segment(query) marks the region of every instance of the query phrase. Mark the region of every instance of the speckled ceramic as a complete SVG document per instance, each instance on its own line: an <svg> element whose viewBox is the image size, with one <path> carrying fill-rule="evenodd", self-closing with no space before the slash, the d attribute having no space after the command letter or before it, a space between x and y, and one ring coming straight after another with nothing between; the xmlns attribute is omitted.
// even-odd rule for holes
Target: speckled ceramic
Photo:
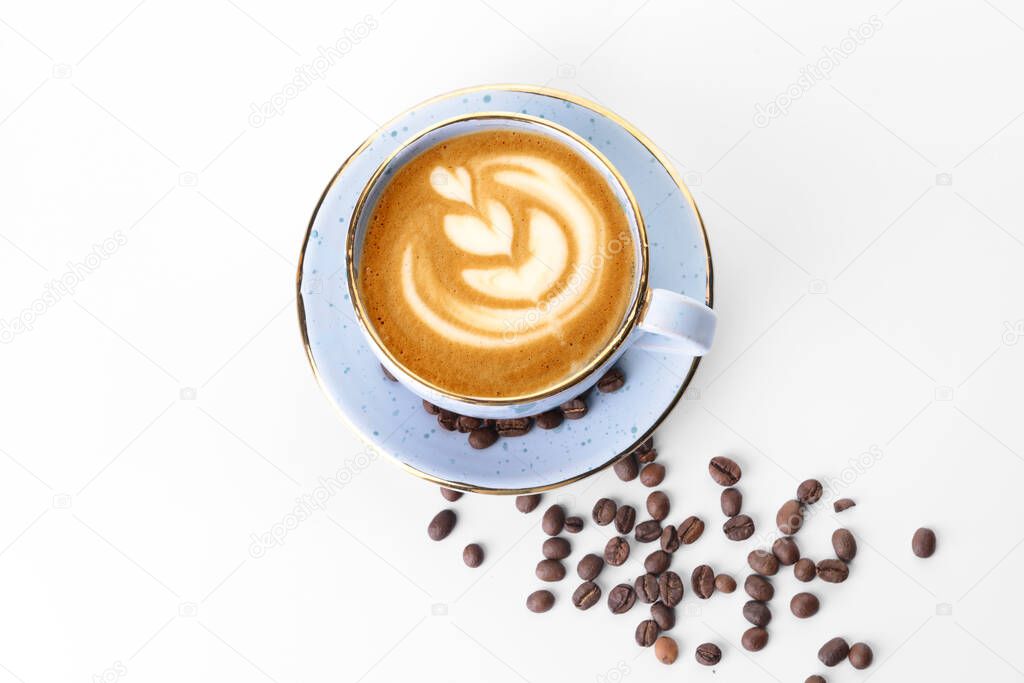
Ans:
<svg viewBox="0 0 1024 683"><path fill-rule="evenodd" d="M679 399L697 365L698 358L657 354L638 348L630 348L616 363L627 375L626 387L612 394L589 393L589 415L548 431L535 428L523 437L501 439L489 449L473 450L464 435L440 429L434 417L423 410L421 400L402 386L385 378L360 329L348 294L345 247L348 226L361 191L382 161L406 140L434 123L472 112L519 112L551 120L577 133L599 149L619 171L635 195L646 224L650 247L649 284L712 303L711 257L701 220L691 197L662 154L638 131L602 107L565 93L532 86L483 86L440 96L398 116L357 149L332 179L313 215L301 255L297 287L300 324L310 362L324 390L353 428L372 446L424 478L456 488L491 493L520 493L556 487L592 474L633 449L657 427Z"/></svg>

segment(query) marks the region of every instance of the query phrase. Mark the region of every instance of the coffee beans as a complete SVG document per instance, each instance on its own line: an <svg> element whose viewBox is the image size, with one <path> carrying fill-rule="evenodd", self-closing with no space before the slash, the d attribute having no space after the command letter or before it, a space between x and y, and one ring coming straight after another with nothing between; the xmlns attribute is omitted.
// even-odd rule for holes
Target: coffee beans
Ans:
<svg viewBox="0 0 1024 683"><path fill-rule="evenodd" d="M644 464L653 462L657 459L658 451L654 448L653 437L649 437L635 449L635 453L640 464Z"/></svg>
<svg viewBox="0 0 1024 683"><path fill-rule="evenodd" d="M797 618L808 618L814 615L818 612L820 605L819 600L815 595L805 592L795 594L791 599L790 604L791 611Z"/></svg>
<svg viewBox="0 0 1024 683"><path fill-rule="evenodd" d="M681 546L676 528L670 525L663 529L660 539L661 548L667 552L673 553Z"/></svg>
<svg viewBox="0 0 1024 683"><path fill-rule="evenodd" d="M540 414L535 417L535 423L539 428L547 430L556 428L562 424L565 418L563 412L559 409L553 409Z"/></svg>
<svg viewBox="0 0 1024 683"><path fill-rule="evenodd" d="M768 580L761 576L752 574L747 576L744 584L744 588L747 593L752 599L763 602L768 602L774 597L774 587Z"/></svg>
<svg viewBox="0 0 1024 683"><path fill-rule="evenodd" d="M819 675L813 675L805 678L805 683L827 683L826 679Z"/></svg>
<svg viewBox="0 0 1024 683"><path fill-rule="evenodd" d="M549 611L553 605L555 600L554 596L549 590L539 590L532 593L527 597L526 604L527 608L532 612L537 613L543 613Z"/></svg>
<svg viewBox="0 0 1024 683"><path fill-rule="evenodd" d="M808 558L802 558L794 564L794 575L799 581L808 582L812 580L816 575L817 571L814 562Z"/></svg>
<svg viewBox="0 0 1024 683"><path fill-rule="evenodd" d="M604 560L606 564L613 566L621 566L629 558L630 548L628 541L622 537L613 537L607 543L604 550Z"/></svg>
<svg viewBox="0 0 1024 683"><path fill-rule="evenodd" d="M740 514L727 520L723 525L723 531L728 539L734 541L742 541L751 537L755 530L754 522L750 517L744 514Z"/></svg>
<svg viewBox="0 0 1024 683"><path fill-rule="evenodd" d="M684 593L684 589L682 581L678 574L672 571L667 571L658 577L659 594L662 602L671 607L675 607L681 600Z"/></svg>
<svg viewBox="0 0 1024 683"><path fill-rule="evenodd" d="M493 445L498 439L498 434L493 428L487 427L474 430L469 433L468 442L473 449L485 449Z"/></svg>
<svg viewBox="0 0 1024 683"><path fill-rule="evenodd" d="M715 590L715 583L714 572L710 566L703 564L696 567L693 571L691 577L691 587L699 599L709 599Z"/></svg>
<svg viewBox="0 0 1024 683"><path fill-rule="evenodd" d="M635 522L636 514L635 507L628 505L623 505L617 511L614 519L616 530L621 534L628 534L633 530Z"/></svg>
<svg viewBox="0 0 1024 683"><path fill-rule="evenodd" d="M466 546L463 551L463 560L466 565L471 568L479 567L482 564L484 556L483 551L480 545L475 543L473 543Z"/></svg>
<svg viewBox="0 0 1024 683"><path fill-rule="evenodd" d="M849 574L849 569L844 561L837 559L826 559L820 561L817 565L817 576L824 581L831 583L840 583L846 580Z"/></svg>
<svg viewBox="0 0 1024 683"><path fill-rule="evenodd" d="M768 632L763 628L755 626L745 631L741 638L741 644L747 651L756 652L762 650L766 645L768 641Z"/></svg>
<svg viewBox="0 0 1024 683"><path fill-rule="evenodd" d="M934 531L928 528L921 527L915 532L912 539L912 549L914 554L920 558L929 558L934 554L936 545L936 537Z"/></svg>
<svg viewBox="0 0 1024 683"><path fill-rule="evenodd" d="M536 578L546 582L556 582L561 580L565 577L566 571L564 566L560 561L549 559L539 561L535 570Z"/></svg>
<svg viewBox="0 0 1024 683"><path fill-rule="evenodd" d="M557 560L562 560L569 556L571 549L571 545L567 539L560 537L553 537L545 540L542 546L542 554L546 559Z"/></svg>
<svg viewBox="0 0 1024 683"><path fill-rule="evenodd" d="M658 660L667 665L673 664L676 660L678 656L678 646L675 640L668 636L660 636L655 643L655 654Z"/></svg>
<svg viewBox="0 0 1024 683"><path fill-rule="evenodd" d="M675 624L675 612L674 608L670 607L659 601L651 605L650 612L652 618L659 627L661 631L667 631L672 629Z"/></svg>
<svg viewBox="0 0 1024 683"><path fill-rule="evenodd" d="M644 563L645 570L649 573L656 575L660 575L668 569L671 564L672 559L672 555L662 550L656 550L646 557Z"/></svg>
<svg viewBox="0 0 1024 683"><path fill-rule="evenodd" d="M823 493L823 487L820 481L816 479L807 479L798 486L797 493L797 499L802 503L808 505L816 503L821 497Z"/></svg>
<svg viewBox="0 0 1024 683"><path fill-rule="evenodd" d="M729 594L733 593L736 589L737 585L735 580L730 575L724 574L720 574L715 579L715 586L718 591L722 593Z"/></svg>
<svg viewBox="0 0 1024 683"><path fill-rule="evenodd" d="M608 498L601 498L595 504L592 513L592 518L597 525L604 526L612 522L615 518L617 510L617 506L615 502Z"/></svg>
<svg viewBox="0 0 1024 683"><path fill-rule="evenodd" d="M705 643L700 645L696 648L695 655L696 661L700 664L706 666L713 666L718 664L721 660L722 656L721 649L716 645L712 643Z"/></svg>
<svg viewBox="0 0 1024 683"><path fill-rule="evenodd" d="M634 533L635 539L639 542L644 543L651 542L660 538L662 531L660 523L656 520L648 520L636 525Z"/></svg>
<svg viewBox="0 0 1024 683"><path fill-rule="evenodd" d="M870 647L866 643L858 642L851 646L848 655L849 661L854 668L860 670L864 669L871 665L873 658L873 653Z"/></svg>
<svg viewBox="0 0 1024 683"><path fill-rule="evenodd" d="M559 408L566 419L573 420L579 419L585 416L588 410L586 402L582 397L578 397L560 405Z"/></svg>
<svg viewBox="0 0 1024 683"><path fill-rule="evenodd" d="M755 549L749 553L747 558L748 564L754 572L769 576L774 575L778 572L779 566L778 558L770 552L762 549Z"/></svg>
<svg viewBox="0 0 1024 683"><path fill-rule="evenodd" d="M437 416L437 422L441 428L447 431L455 431L457 426L458 415L445 409L439 409Z"/></svg>
<svg viewBox="0 0 1024 683"><path fill-rule="evenodd" d="M639 464L635 454L630 454L617 461L613 466L613 470L620 480L625 481L630 481L636 478L639 472Z"/></svg>
<svg viewBox="0 0 1024 683"><path fill-rule="evenodd" d="M663 482L665 475L665 467L659 463L655 463L646 464L641 471L639 476L642 484L647 487L655 487L659 485Z"/></svg>
<svg viewBox="0 0 1024 683"><path fill-rule="evenodd" d="M637 627L635 633L635 639L638 645L645 647L649 647L653 645L659 634L659 628L655 622L649 619L641 622Z"/></svg>
<svg viewBox="0 0 1024 683"><path fill-rule="evenodd" d="M448 508L437 513L428 525L428 534L431 539L435 541L440 541L447 537L453 529L456 523L456 513Z"/></svg>
<svg viewBox="0 0 1024 683"><path fill-rule="evenodd" d="M710 476L715 482L724 487L730 487L738 482L741 476L741 469L734 461L729 458L722 456L718 456L711 459L708 466Z"/></svg>
<svg viewBox="0 0 1024 683"><path fill-rule="evenodd" d="M541 499L541 494L518 495L515 500L515 505L518 511L525 514L532 512L538 506Z"/></svg>
<svg viewBox="0 0 1024 683"><path fill-rule="evenodd" d="M848 656L850 648L845 640L839 636L828 641L819 649L818 656L819 660L826 666L831 667L836 665L842 661Z"/></svg>
<svg viewBox="0 0 1024 683"><path fill-rule="evenodd" d="M698 516L689 516L678 525L677 532L680 543L684 545L688 545L693 543L701 537L705 527L704 523Z"/></svg>
<svg viewBox="0 0 1024 683"><path fill-rule="evenodd" d="M582 518L578 516L572 516L566 518L564 525L564 530L569 533L574 534L578 533L583 529L584 523Z"/></svg>
<svg viewBox="0 0 1024 683"><path fill-rule="evenodd" d="M591 553L584 556L579 562L577 566L577 573L580 578L586 581L592 580L599 575L604 566L604 560L596 554Z"/></svg>
<svg viewBox="0 0 1024 683"><path fill-rule="evenodd" d="M560 534L564 528L565 516L565 512L561 505L556 504L549 507L545 512L543 516L541 525L544 532L550 536L556 536Z"/></svg>
<svg viewBox="0 0 1024 683"><path fill-rule="evenodd" d="M800 558L799 548L792 537L787 536L778 538L773 542L772 551L781 565L786 566L794 565Z"/></svg>
<svg viewBox="0 0 1024 683"><path fill-rule="evenodd" d="M468 433L484 426L484 420L478 418L460 415L456 419L456 429L461 433Z"/></svg>
<svg viewBox="0 0 1024 683"><path fill-rule="evenodd" d="M848 509L855 506L857 504L851 499L847 498L843 498L838 500L834 502L833 507L835 512L838 513Z"/></svg>
<svg viewBox="0 0 1024 683"><path fill-rule="evenodd" d="M853 560L857 552L857 545L854 536L848 529L841 528L834 531L831 539L833 547L838 558L846 562Z"/></svg>
<svg viewBox="0 0 1024 683"><path fill-rule="evenodd" d="M624 386L625 380L624 373L618 367L614 367L609 370L598 380L597 385L598 390L603 393L610 393L616 391Z"/></svg>
<svg viewBox="0 0 1024 683"><path fill-rule="evenodd" d="M733 517L740 514L742 506L742 493L737 489L731 487L723 490L720 500L721 509L724 515L728 517Z"/></svg>
<svg viewBox="0 0 1024 683"><path fill-rule="evenodd" d="M645 603L652 603L659 599L660 595L660 589L657 576L651 573L647 573L638 577L634 583L634 588L638 598Z"/></svg>
<svg viewBox="0 0 1024 683"><path fill-rule="evenodd" d="M771 612L767 605L763 602L751 600L745 603L742 611L744 618L752 624L759 627L763 627L770 623L772 616Z"/></svg>
<svg viewBox="0 0 1024 683"><path fill-rule="evenodd" d="M599 601L601 594L601 590L599 586L591 581L586 581L575 590L572 596L572 602L579 610L587 610Z"/></svg>
<svg viewBox="0 0 1024 683"><path fill-rule="evenodd" d="M429 414L433 415L437 415L440 409L435 405L423 399L422 404L423 409Z"/></svg>
<svg viewBox="0 0 1024 683"><path fill-rule="evenodd" d="M501 419L495 421L495 429L498 435L502 437L516 437L524 435L529 432L532 427L533 423L532 419L528 417Z"/></svg>
<svg viewBox="0 0 1024 683"><path fill-rule="evenodd" d="M460 491L453 490L445 487L440 487L440 491L443 498L450 502L458 501L457 500L462 497L463 493Z"/></svg>
<svg viewBox="0 0 1024 683"><path fill-rule="evenodd" d="M662 491L653 491L647 498L646 503L646 507L651 517L658 521L664 520L668 515L670 508L670 503L667 495Z"/></svg>
<svg viewBox="0 0 1024 683"><path fill-rule="evenodd" d="M791 535L797 532L801 528L803 521L803 504L799 501L794 499L788 501L781 506L776 516L776 523L779 530L785 535Z"/></svg>
<svg viewBox="0 0 1024 683"><path fill-rule="evenodd" d="M636 600L636 595L632 586L624 583L616 586L609 592L607 602L609 610L614 614L621 614L630 610L633 606Z"/></svg>

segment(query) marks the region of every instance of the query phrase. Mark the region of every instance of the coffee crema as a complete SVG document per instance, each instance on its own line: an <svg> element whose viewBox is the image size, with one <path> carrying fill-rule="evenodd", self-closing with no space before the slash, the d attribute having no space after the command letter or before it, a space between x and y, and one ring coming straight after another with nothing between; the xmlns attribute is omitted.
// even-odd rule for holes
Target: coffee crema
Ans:
<svg viewBox="0 0 1024 683"><path fill-rule="evenodd" d="M629 221L614 192L601 173L569 146L543 134L504 129L474 132L448 139L415 157L395 172L372 209L359 260L358 285L369 322L389 352L414 375L440 389L463 397L497 399L533 395L555 387L600 355L621 326L634 290L636 255Z"/></svg>

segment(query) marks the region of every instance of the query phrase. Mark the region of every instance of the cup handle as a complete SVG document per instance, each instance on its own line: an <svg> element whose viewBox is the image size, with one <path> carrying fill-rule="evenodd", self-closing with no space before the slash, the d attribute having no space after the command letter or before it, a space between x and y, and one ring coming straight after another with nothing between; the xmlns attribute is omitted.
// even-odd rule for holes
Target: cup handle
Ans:
<svg viewBox="0 0 1024 683"><path fill-rule="evenodd" d="M713 310L701 302L676 292L663 289L651 289L638 326L644 332L634 345L638 348L659 353L683 354L689 356L704 356L710 349L716 332L717 317Z"/></svg>

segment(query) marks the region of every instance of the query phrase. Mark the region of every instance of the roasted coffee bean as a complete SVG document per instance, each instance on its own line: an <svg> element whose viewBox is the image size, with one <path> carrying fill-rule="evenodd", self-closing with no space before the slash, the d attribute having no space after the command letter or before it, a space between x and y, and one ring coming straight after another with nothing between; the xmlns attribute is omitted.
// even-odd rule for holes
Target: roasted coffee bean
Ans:
<svg viewBox="0 0 1024 683"><path fill-rule="evenodd" d="M638 542L645 543L650 542L660 538L662 531L660 523L656 520L648 520L636 525L634 533L635 538Z"/></svg>
<svg viewBox="0 0 1024 683"><path fill-rule="evenodd" d="M652 618L662 631L667 631L672 629L675 624L675 612L674 608L670 607L659 601L651 605L650 612Z"/></svg>
<svg viewBox="0 0 1024 683"><path fill-rule="evenodd" d="M553 537L545 540L542 545L542 554L546 559L557 560L565 559L571 552L571 545L567 539L560 537Z"/></svg>
<svg viewBox="0 0 1024 683"><path fill-rule="evenodd" d="M591 581L586 581L576 588L572 596L572 603L579 609L584 610L588 609L598 602L601 596L601 590L599 586Z"/></svg>
<svg viewBox="0 0 1024 683"><path fill-rule="evenodd" d="M440 541L447 537L453 529L456 523L456 513L448 508L437 513L430 522L428 526L428 534L431 539L435 541Z"/></svg>
<svg viewBox="0 0 1024 683"><path fill-rule="evenodd" d="M649 619L641 622L637 627L635 633L635 639L638 645L645 647L649 647L653 645L657 638L659 633L659 628L655 622Z"/></svg>
<svg viewBox="0 0 1024 683"><path fill-rule="evenodd" d="M657 576L653 574L648 573L637 577L634 583L634 588L637 595L640 600L645 603L651 603L659 599L660 593L660 589Z"/></svg>
<svg viewBox="0 0 1024 683"><path fill-rule="evenodd" d="M738 489L730 487L723 490L720 499L721 510L726 517L733 517L741 513L742 505L742 494Z"/></svg>
<svg viewBox="0 0 1024 683"><path fill-rule="evenodd" d="M920 558L929 558L934 554L936 546L936 537L934 531L928 528L921 527L915 532L912 539L912 549L914 554Z"/></svg>
<svg viewBox="0 0 1024 683"><path fill-rule="evenodd" d="M843 498L834 502L833 506L836 513L841 512L855 506L857 504L851 499L847 498Z"/></svg>
<svg viewBox="0 0 1024 683"><path fill-rule="evenodd" d="M521 495L516 497L515 504L517 510L524 514L532 512L538 506L541 499L541 494L530 494L528 495Z"/></svg>
<svg viewBox="0 0 1024 683"><path fill-rule="evenodd" d="M473 543L466 546L463 551L463 562L469 567L474 568L478 567L482 564L484 556L483 551L480 545L475 543Z"/></svg>
<svg viewBox="0 0 1024 683"><path fill-rule="evenodd" d="M498 434L493 427L485 427L473 431L469 434L468 441L471 447L475 449L484 449L493 445L498 439Z"/></svg>
<svg viewBox="0 0 1024 683"><path fill-rule="evenodd" d="M596 502L592 511L592 518L597 525L604 526L612 522L615 518L617 507L616 503L612 500L608 498L601 498Z"/></svg>
<svg viewBox="0 0 1024 683"><path fill-rule="evenodd" d="M774 575L778 572L779 566L778 558L772 553L763 549L755 549L749 553L747 558L748 564L753 571L759 574L770 576Z"/></svg>
<svg viewBox="0 0 1024 683"><path fill-rule="evenodd" d="M767 605L763 602L754 600L750 600L744 604L742 612L745 619L752 624L756 626L763 627L770 623L772 616L771 612Z"/></svg>
<svg viewBox="0 0 1024 683"><path fill-rule="evenodd" d="M444 409L439 409L437 416L437 420L440 427L447 431L455 431L457 427L458 414Z"/></svg>
<svg viewBox="0 0 1024 683"><path fill-rule="evenodd" d="M456 429L461 433L469 433L483 426L484 420L478 418L460 415L456 421Z"/></svg>
<svg viewBox="0 0 1024 683"><path fill-rule="evenodd" d="M781 537L775 540L772 546L772 551L781 565L786 566L794 565L800 558L799 548L792 537Z"/></svg>
<svg viewBox="0 0 1024 683"><path fill-rule="evenodd" d="M616 586L609 592L607 602L609 610L614 614L621 614L629 611L633 606L636 600L636 595L632 586L624 583Z"/></svg>
<svg viewBox="0 0 1024 683"><path fill-rule="evenodd" d="M841 528L834 531L831 538L833 547L838 558L846 562L852 561L856 555L857 551L857 546L856 541L853 535L848 529Z"/></svg>
<svg viewBox="0 0 1024 683"><path fill-rule="evenodd" d="M744 588L747 594L755 600L763 602L769 602L774 596L774 587L768 580L761 576L755 574L751 574L745 579Z"/></svg>
<svg viewBox="0 0 1024 683"><path fill-rule="evenodd" d="M673 553L679 548L680 544L678 533L675 527L670 525L663 529L660 541L661 548L667 552Z"/></svg>
<svg viewBox="0 0 1024 683"><path fill-rule="evenodd" d="M800 582L810 582L816 575L816 567L813 561L808 558L801 558L794 564L794 575Z"/></svg>
<svg viewBox="0 0 1024 683"><path fill-rule="evenodd" d="M534 419L537 426L542 429L547 430L556 428L562 424L565 418L561 410L556 408L537 415Z"/></svg>
<svg viewBox="0 0 1024 683"><path fill-rule="evenodd" d="M738 464L729 458L722 456L716 456L710 460L708 467L710 475L715 482L724 487L730 487L737 483L741 477L742 472Z"/></svg>
<svg viewBox="0 0 1024 683"><path fill-rule="evenodd" d="M709 599L714 592L715 588L714 571L709 565L703 564L696 567L691 574L691 587L699 599Z"/></svg>
<svg viewBox="0 0 1024 683"><path fill-rule="evenodd" d="M820 607L819 599L813 594L805 592L795 594L791 599L790 608L792 613L799 618L807 618L816 614Z"/></svg>
<svg viewBox="0 0 1024 683"><path fill-rule="evenodd" d="M654 645L656 658L663 664L670 665L674 663L678 657L678 645L674 639L668 636L659 636Z"/></svg>
<svg viewBox="0 0 1024 683"><path fill-rule="evenodd" d="M827 683L826 679L819 675L813 675L805 678L805 683Z"/></svg>
<svg viewBox="0 0 1024 683"><path fill-rule="evenodd" d="M566 572L564 565L557 560L549 559L539 561L535 570L536 578L546 582L554 582L562 580L565 576Z"/></svg>
<svg viewBox="0 0 1024 683"><path fill-rule="evenodd" d="M653 462L657 459L658 452L653 443L653 437L649 437L634 451L637 456L638 461L642 464Z"/></svg>
<svg viewBox="0 0 1024 683"><path fill-rule="evenodd" d="M572 516L566 518L564 525L564 530L569 533L574 534L578 533L584 528L584 522L582 518L578 516Z"/></svg>
<svg viewBox="0 0 1024 683"><path fill-rule="evenodd" d="M601 393L610 393L618 390L624 386L625 380L624 372L617 367L613 367L604 374L598 381L596 386Z"/></svg>
<svg viewBox="0 0 1024 683"><path fill-rule="evenodd" d="M658 577L659 594L662 602L671 607L675 607L681 600L684 593L684 589L682 580L677 573L671 571L667 571Z"/></svg>
<svg viewBox="0 0 1024 683"><path fill-rule="evenodd" d="M821 482L816 479L809 479L802 482L798 487L796 496L799 501L807 506L815 503L822 497L823 489Z"/></svg>
<svg viewBox="0 0 1024 683"><path fill-rule="evenodd" d="M523 417L519 418L501 419L495 421L495 429L498 435L504 437L516 437L524 435L531 430L533 423L532 419L528 417Z"/></svg>
<svg viewBox="0 0 1024 683"><path fill-rule="evenodd" d="M740 514L727 520L723 525L723 532L729 540L736 541L742 541L751 537L756 529L753 521L748 515Z"/></svg>
<svg viewBox="0 0 1024 683"><path fill-rule="evenodd" d="M724 574L720 574L715 579L715 586L718 591L725 594L732 594L736 589L737 585L735 580L730 575Z"/></svg>
<svg viewBox="0 0 1024 683"><path fill-rule="evenodd" d="M663 482L665 475L665 466L659 463L651 463L644 466L639 475L642 485L649 487L654 487L658 486Z"/></svg>
<svg viewBox="0 0 1024 683"><path fill-rule="evenodd" d="M658 521L664 520L668 515L670 508L670 503L667 495L662 491L654 491L646 498L646 507L651 517Z"/></svg>
<svg viewBox="0 0 1024 683"><path fill-rule="evenodd" d="M380 364L380 369L381 367L382 372L386 379L392 382L398 382L397 378L382 364Z"/></svg>
<svg viewBox="0 0 1024 683"><path fill-rule="evenodd" d="M754 626L745 631L741 638L741 644L747 651L756 652L762 650L766 645L768 641L768 632L763 628Z"/></svg>
<svg viewBox="0 0 1024 683"><path fill-rule="evenodd" d="M439 411L439 407L423 399L422 403L423 409L429 414L433 415L437 415Z"/></svg>
<svg viewBox="0 0 1024 683"><path fill-rule="evenodd" d="M463 492L455 490L450 489L445 487L440 487L440 491L443 498L448 501L452 502L456 501L463 496Z"/></svg>
<svg viewBox="0 0 1024 683"><path fill-rule="evenodd" d="M616 529L620 534L628 534L633 530L636 517L636 512L634 507L629 505L622 505L616 512L614 521Z"/></svg>
<svg viewBox="0 0 1024 683"><path fill-rule="evenodd" d="M659 575L666 571L671 564L672 559L672 555L663 550L656 550L647 556L644 561L645 570L649 573Z"/></svg>
<svg viewBox="0 0 1024 683"><path fill-rule="evenodd" d="M586 402L581 396L562 404L559 408L566 419L573 420L579 419L585 416L588 410Z"/></svg>
<svg viewBox="0 0 1024 683"><path fill-rule="evenodd" d="M849 660L853 668L860 670L864 669L871 665L873 658L873 653L870 647L866 643L858 642L851 646L848 655Z"/></svg>
<svg viewBox="0 0 1024 683"><path fill-rule="evenodd" d="M526 605L531 612L538 613L543 613L549 611L553 605L555 600L554 596L549 590L538 590L527 596Z"/></svg>
<svg viewBox="0 0 1024 683"><path fill-rule="evenodd" d="M681 544L688 545L693 543L701 537L705 527L704 522L699 517L691 515L685 519L679 525L677 529L677 533Z"/></svg>
<svg viewBox="0 0 1024 683"><path fill-rule="evenodd" d="M721 649L716 645L712 643L705 643L698 646L695 651L695 658L698 663L705 666L712 666L716 665L721 661L722 655Z"/></svg>
<svg viewBox="0 0 1024 683"><path fill-rule="evenodd" d="M836 665L843 661L848 656L850 648L845 640L839 636L828 641L819 649L818 656L819 660L826 666L831 667Z"/></svg>
<svg viewBox="0 0 1024 683"><path fill-rule="evenodd" d="M616 462L613 466L613 470L620 480L625 481L630 481L638 477L639 471L639 466L637 458L635 454L629 454Z"/></svg>
<svg viewBox="0 0 1024 683"><path fill-rule="evenodd" d="M791 535L796 533L801 528L803 521L803 505L798 500L792 499L782 505L778 511L776 517L776 523L779 530L785 535Z"/></svg>
<svg viewBox="0 0 1024 683"><path fill-rule="evenodd" d="M817 576L823 580L830 583L840 583L844 581L848 578L849 572L848 566L842 560L836 559L826 559L818 562L816 569Z"/></svg>
<svg viewBox="0 0 1024 683"><path fill-rule="evenodd" d="M579 562L577 566L577 573L580 578L586 581L594 580L601 572L604 566L604 560L599 556L593 553L584 556Z"/></svg>
<svg viewBox="0 0 1024 683"><path fill-rule="evenodd" d="M604 559L607 564L613 566L621 566L629 558L630 548L628 541L624 538L619 536L610 539L607 543L604 552Z"/></svg>
<svg viewBox="0 0 1024 683"><path fill-rule="evenodd" d="M555 504L547 509L543 514L541 526L543 531L550 536L556 536L560 534L564 528L565 514L564 510L561 505Z"/></svg>

